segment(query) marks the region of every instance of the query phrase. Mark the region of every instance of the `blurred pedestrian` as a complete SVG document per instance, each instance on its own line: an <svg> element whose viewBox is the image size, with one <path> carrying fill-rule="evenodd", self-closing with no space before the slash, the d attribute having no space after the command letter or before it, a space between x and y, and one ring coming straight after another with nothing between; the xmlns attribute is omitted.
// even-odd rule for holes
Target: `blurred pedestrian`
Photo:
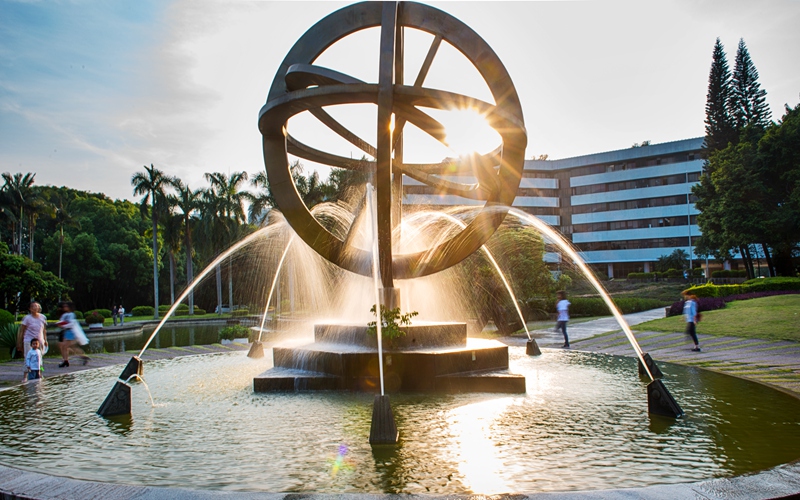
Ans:
<svg viewBox="0 0 800 500"><path fill-rule="evenodd" d="M686 334L691 337L694 343L694 347L691 351L699 352L701 351L696 332L696 325L699 321L699 310L697 297L691 293L683 292L685 300L683 308L683 312L686 323Z"/></svg>
<svg viewBox="0 0 800 500"><path fill-rule="evenodd" d="M119 307L115 304L112 309L112 315L113 325L117 327L117 323L119 311Z"/></svg>
<svg viewBox="0 0 800 500"><path fill-rule="evenodd" d="M125 308L120 304L118 308L118 314L121 326L124 325L124 322Z"/></svg>
<svg viewBox="0 0 800 500"><path fill-rule="evenodd" d="M62 357L62 362L57 366L60 368L69 367L69 353L70 349L77 351L85 366L90 359L79 345L86 345L88 341L74 314L74 306L72 302L61 302L59 305L59 310L61 314L58 324L62 331L63 336L60 335L60 339L63 338L59 345Z"/></svg>
<svg viewBox="0 0 800 500"><path fill-rule="evenodd" d="M30 343L35 337L38 341L38 345L46 351L48 347L46 335L46 326L47 318L41 313L41 306L38 302L32 301L29 306L29 314L24 317L19 328L17 336L17 350L22 353L26 359L31 347Z"/></svg>
<svg viewBox="0 0 800 500"><path fill-rule="evenodd" d="M558 314L555 331L561 330L563 334L564 340L563 348L570 348L570 345L567 332L567 323L569 320L569 309L570 303L566 297L566 292L562 290L557 292L558 301L556 305L556 309Z"/></svg>

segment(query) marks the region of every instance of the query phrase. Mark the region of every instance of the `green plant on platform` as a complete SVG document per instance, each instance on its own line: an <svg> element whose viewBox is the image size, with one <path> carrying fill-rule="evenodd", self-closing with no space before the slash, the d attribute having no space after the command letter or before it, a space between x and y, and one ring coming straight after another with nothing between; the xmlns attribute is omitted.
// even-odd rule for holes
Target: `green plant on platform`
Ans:
<svg viewBox="0 0 800 500"><path fill-rule="evenodd" d="M224 327L220 330L218 334L220 340L232 340L236 338L246 338L250 339L251 333L253 333L251 329L242 325L232 325Z"/></svg>
<svg viewBox="0 0 800 500"><path fill-rule="evenodd" d="M406 335L405 331L401 330L401 325L411 325L411 318L419 314L415 311L404 314L400 314L400 308L388 309L382 305L380 306L381 314L381 320L382 336L390 340ZM377 321L373 321L368 324L368 332L377 336ZM374 304L369 311L376 315L376 307Z"/></svg>

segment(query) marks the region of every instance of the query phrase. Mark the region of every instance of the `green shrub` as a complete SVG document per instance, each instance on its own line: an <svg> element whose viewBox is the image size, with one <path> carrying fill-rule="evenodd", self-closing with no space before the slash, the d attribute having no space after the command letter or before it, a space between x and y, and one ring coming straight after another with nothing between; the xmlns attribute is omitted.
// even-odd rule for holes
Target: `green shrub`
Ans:
<svg viewBox="0 0 800 500"><path fill-rule="evenodd" d="M743 285L747 292L775 291L800 290L800 278L788 277L772 277L770 278L758 278L746 281Z"/></svg>
<svg viewBox="0 0 800 500"><path fill-rule="evenodd" d="M154 316L155 309L151 306L137 306L132 308L131 312L132 316Z"/></svg>
<svg viewBox="0 0 800 500"><path fill-rule="evenodd" d="M107 309L95 309L94 311L99 313L100 314L105 318L111 318L112 315L111 310Z"/></svg>
<svg viewBox="0 0 800 500"><path fill-rule="evenodd" d="M704 270L701 268L694 268L691 273L693 277L703 277L704 275Z"/></svg>
<svg viewBox="0 0 800 500"><path fill-rule="evenodd" d="M649 310L664 307L669 304L661 300L648 298L626 297L620 297L613 300L622 314L627 314Z"/></svg>
<svg viewBox="0 0 800 500"><path fill-rule="evenodd" d="M220 340L232 340L236 338L246 338L250 341L252 336L254 332L250 328L240 325L230 325L232 326L227 326L221 329L218 334Z"/></svg>
<svg viewBox="0 0 800 500"><path fill-rule="evenodd" d="M185 309L179 307L174 313L175 316L188 316L189 314L189 310L188 305ZM197 315L202 315L206 314L206 311L201 308L195 306L194 310L194 314Z"/></svg>
<svg viewBox="0 0 800 500"><path fill-rule="evenodd" d="M605 316L610 314L608 307L602 299L598 297L585 298L583 297L568 298L569 302L570 302L569 313L571 317L594 316Z"/></svg>
<svg viewBox="0 0 800 500"><path fill-rule="evenodd" d="M76 310L72 312L75 314L77 320L83 320L84 318L84 313Z"/></svg>
<svg viewBox="0 0 800 500"><path fill-rule="evenodd" d="M103 324L106 318L103 315L96 311L91 311L85 314L84 320L87 325L96 324Z"/></svg>
<svg viewBox="0 0 800 500"><path fill-rule="evenodd" d="M743 286L738 284L731 284L729 285L716 285L716 297L725 297L730 295L734 295L746 292Z"/></svg>
<svg viewBox="0 0 800 500"><path fill-rule="evenodd" d="M627 275L627 279L632 280L632 279L651 280L656 277L656 273L634 272L635 273L630 273Z"/></svg>
<svg viewBox="0 0 800 500"><path fill-rule="evenodd" d="M704 297L717 297L716 285L710 283L700 285L696 285L684 290L684 293L690 293L695 295L699 298Z"/></svg>
<svg viewBox="0 0 800 500"><path fill-rule="evenodd" d="M716 297L723 298L732 295L757 292L772 291L779 291L800 290L800 278L782 277L776 277L772 278L760 278L749 280L742 284L726 285L715 285L711 283L688 288L686 292L691 293L699 297Z"/></svg>
<svg viewBox="0 0 800 500"><path fill-rule="evenodd" d="M247 309L238 309L231 312L231 316L234 317L243 317L249 315L249 310Z"/></svg>
<svg viewBox="0 0 800 500"><path fill-rule="evenodd" d="M746 270L718 270L711 273L711 278L739 278L748 276Z"/></svg>
<svg viewBox="0 0 800 500"><path fill-rule="evenodd" d="M13 314L12 314L6 310L2 309L0 309L0 325L8 324L10 323L11 324L15 323L14 316Z"/></svg>
<svg viewBox="0 0 800 500"><path fill-rule="evenodd" d="M166 313L172 306L173 305L159 305L159 313ZM182 303L180 303L177 308L175 312L181 311L183 310L188 311L189 307L188 304Z"/></svg>
<svg viewBox="0 0 800 500"><path fill-rule="evenodd" d="M603 299L599 297L577 297L568 299L570 302L569 313L571 317L607 316L611 314L610 310ZM664 307L669 304L661 300L647 298L625 297L612 299L622 314L627 314ZM554 303L551 310L555 310Z"/></svg>

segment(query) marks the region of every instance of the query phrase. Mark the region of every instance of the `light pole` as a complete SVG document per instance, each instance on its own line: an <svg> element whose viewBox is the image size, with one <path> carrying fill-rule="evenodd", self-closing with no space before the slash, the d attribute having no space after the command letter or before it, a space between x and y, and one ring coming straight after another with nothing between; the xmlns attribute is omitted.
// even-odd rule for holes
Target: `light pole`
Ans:
<svg viewBox="0 0 800 500"><path fill-rule="evenodd" d="M685 173L686 179L687 192L686 196L687 204L687 225L688 229L689 251L689 278L691 279L692 274L693 262L693 253L691 235L691 225L690 202L690 193L688 177L688 169Z"/></svg>

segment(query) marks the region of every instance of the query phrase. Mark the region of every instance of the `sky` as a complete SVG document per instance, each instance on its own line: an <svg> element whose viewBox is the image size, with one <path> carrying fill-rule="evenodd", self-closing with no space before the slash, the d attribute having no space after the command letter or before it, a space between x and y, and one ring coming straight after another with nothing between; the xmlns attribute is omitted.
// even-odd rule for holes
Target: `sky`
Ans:
<svg viewBox="0 0 800 500"><path fill-rule="evenodd" d="M63 185L133 200L130 177L151 164L197 188L206 186L204 172L260 171L264 168L257 119L279 65L295 41L318 20L349 3L339 2L279 2L228 0L139 0L135 2L90 0L0 1L0 172L36 172L36 184ZM709 68L715 38L720 37L732 66L739 38L744 38L775 121L782 117L784 106L800 103L800 1L647 1L430 2L467 24L488 42L506 66L520 96L528 135L527 158L544 154L556 159L626 148L646 140L657 143L702 136ZM373 83L377 77L377 30L370 30L334 46L316 62ZM460 54L447 46L440 51L425 85L489 100L488 91ZM290 121L290 132L317 147L341 154L362 155L304 116ZM374 143L374 109L356 106L331 113ZM417 32L406 35L410 81L428 47L429 35ZM406 150L406 158L440 155L420 133L414 151Z"/></svg>

